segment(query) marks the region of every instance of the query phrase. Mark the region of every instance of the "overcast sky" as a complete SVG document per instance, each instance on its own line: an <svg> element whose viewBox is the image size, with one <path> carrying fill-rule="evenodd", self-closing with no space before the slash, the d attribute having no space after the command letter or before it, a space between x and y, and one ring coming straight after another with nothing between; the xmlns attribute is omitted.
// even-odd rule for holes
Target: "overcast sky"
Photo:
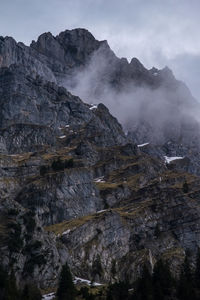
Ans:
<svg viewBox="0 0 200 300"><path fill-rule="evenodd" d="M78 27L85 28L92 32L96 38L102 40L107 39L110 46L119 57L126 57L129 59L136 56L147 68L156 67L161 68L167 65L173 70L177 78L184 80L191 90L194 96L200 99L200 7L200 0L0 0L0 8L1 12L0 23L0 35L4 36L7 35L12 36L18 41L22 41L27 44L44 32L50 31L55 35L64 30Z"/></svg>

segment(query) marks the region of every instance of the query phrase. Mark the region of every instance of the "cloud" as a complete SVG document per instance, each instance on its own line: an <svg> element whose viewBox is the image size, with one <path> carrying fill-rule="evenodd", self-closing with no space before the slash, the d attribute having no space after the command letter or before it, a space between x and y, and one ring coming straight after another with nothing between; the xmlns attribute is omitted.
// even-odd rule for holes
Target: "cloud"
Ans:
<svg viewBox="0 0 200 300"><path fill-rule="evenodd" d="M198 56L200 51L199 27L200 23L199 16L200 4L199 0L168 0L164 1L158 0L126 0L122 1L110 0L51 0L41 1L37 0L33 1L27 0L8 0L6 1L1 1L1 17L0 21L1 35L10 35L15 37L19 41L29 43L43 32L50 31L54 34L58 34L61 31L78 27L87 28L94 34L96 38L102 40L107 39L111 47L119 57L126 57L129 59L135 57L139 58L146 67L150 68L153 66L162 67L169 63L172 69L175 69L175 73L180 79L189 78L187 82L192 89L196 78L196 71L189 67L190 71L189 77L181 75L187 72L189 61L191 65L195 65L194 60L196 58L198 64ZM196 97L200 97L200 88L196 87L194 91ZM187 57L187 64L180 63L180 57ZM190 55L192 59L188 58Z"/></svg>
<svg viewBox="0 0 200 300"><path fill-rule="evenodd" d="M167 136L170 139L180 137L182 131L181 126L193 126L199 119L200 115L199 108L197 111L196 101L194 100L184 84L176 82L169 70L164 70L156 76L164 76L165 80L165 84L156 89L152 89L152 87L147 85L139 86L135 84L131 81L130 83L124 82L120 75L120 68L118 68L120 61L108 48L105 44L94 53L89 63L84 69L76 69L73 74L63 80L62 84L74 94L77 95L86 102L91 104L104 103L123 126L125 131L137 129L136 132L140 135L135 139L140 143L146 142L145 135L149 142L158 142L165 141ZM123 70L126 75L130 70L124 61ZM170 90L168 87L168 79L170 83ZM139 140L142 136L143 140Z"/></svg>

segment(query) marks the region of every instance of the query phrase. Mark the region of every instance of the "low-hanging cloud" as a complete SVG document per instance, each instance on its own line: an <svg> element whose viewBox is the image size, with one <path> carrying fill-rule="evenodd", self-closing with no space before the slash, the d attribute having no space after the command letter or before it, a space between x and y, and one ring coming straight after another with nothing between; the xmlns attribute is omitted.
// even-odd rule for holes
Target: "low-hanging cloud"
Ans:
<svg viewBox="0 0 200 300"><path fill-rule="evenodd" d="M143 139L147 130L146 138L151 137L152 141L159 142L167 136L170 138L180 136L183 124L192 124L199 121L199 113L197 110L198 105L184 84L173 80L177 84L176 88L167 87L162 85L156 88L144 84L140 87L132 81L128 83L124 82L120 89L113 81L117 78L119 70L118 66L120 61L108 47L105 43L101 48L94 53L86 67L76 70L69 78L65 78L63 83L73 94L77 95L86 102L91 104L104 103L123 126L126 131L142 131ZM123 65L128 67L128 62L124 60ZM160 76L155 72L154 76ZM144 139L138 142L146 142Z"/></svg>

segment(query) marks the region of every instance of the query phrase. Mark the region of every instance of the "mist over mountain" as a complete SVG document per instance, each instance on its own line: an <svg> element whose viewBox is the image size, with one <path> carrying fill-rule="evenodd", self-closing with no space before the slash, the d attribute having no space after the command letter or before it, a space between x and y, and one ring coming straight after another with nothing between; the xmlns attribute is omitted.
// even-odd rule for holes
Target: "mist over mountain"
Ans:
<svg viewBox="0 0 200 300"><path fill-rule="evenodd" d="M117 118L122 125L129 139L138 144L149 143L149 146L142 149L146 152L163 159L164 156L176 156L187 157L191 163L186 169L198 174L199 162L199 135L200 129L199 125L200 109L199 103L193 96L185 84L175 78L172 71L167 67L160 70L154 68L147 70L137 58L133 58L130 63L124 58L118 58L110 48L107 41L97 41L87 30L81 29L76 30L66 31L54 37L49 33L44 34L39 37L37 41L32 43L31 47L44 55L48 66L52 70L57 82L65 87L74 94L77 95L86 102L92 104L104 103Z"/></svg>
<svg viewBox="0 0 200 300"><path fill-rule="evenodd" d="M171 138L178 139L185 134L184 126L191 127L193 132L193 130L198 131L200 112L199 104L192 96L185 84L177 80L170 69L166 67L161 70L154 68L148 70L134 57L129 64L125 58L120 59L116 57L106 41L98 42L94 38L90 33L80 28L78 31L67 31L54 38L51 34L45 34L39 37L38 41L32 43L32 47L47 56L53 57L62 62L65 62L65 69L56 71L51 67L59 83L88 103L104 103L118 119L126 131L134 132L134 138L138 143L147 142L152 142L157 144L166 142ZM81 32L84 37L84 43L82 37L77 46L77 40ZM43 44L48 45L47 51ZM68 49L65 53L63 49ZM68 44L70 40L70 48Z"/></svg>

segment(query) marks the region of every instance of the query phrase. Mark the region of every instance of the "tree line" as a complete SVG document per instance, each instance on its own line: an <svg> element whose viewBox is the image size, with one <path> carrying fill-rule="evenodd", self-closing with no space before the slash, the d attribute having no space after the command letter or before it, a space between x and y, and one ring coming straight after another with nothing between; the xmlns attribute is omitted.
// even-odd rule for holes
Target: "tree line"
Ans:
<svg viewBox="0 0 200 300"><path fill-rule="evenodd" d="M68 266L67 263L63 266L60 276L57 291L55 297L56 300L75 300L79 299L84 300L200 300L200 251L198 251L196 263L195 267L192 267L188 256L186 256L183 264L181 267L181 271L179 277L174 277L168 264L162 260L157 261L153 269L152 273L147 266L144 266L142 272L141 277L136 280L133 284L129 284L128 280L116 282L103 287L99 292L95 294L91 292L93 288L84 287L77 289L74 284L72 275ZM5 300L41 300L42 296L40 290L32 284L27 284L21 289L17 288L15 277L12 271L10 275L0 266L0 299Z"/></svg>

